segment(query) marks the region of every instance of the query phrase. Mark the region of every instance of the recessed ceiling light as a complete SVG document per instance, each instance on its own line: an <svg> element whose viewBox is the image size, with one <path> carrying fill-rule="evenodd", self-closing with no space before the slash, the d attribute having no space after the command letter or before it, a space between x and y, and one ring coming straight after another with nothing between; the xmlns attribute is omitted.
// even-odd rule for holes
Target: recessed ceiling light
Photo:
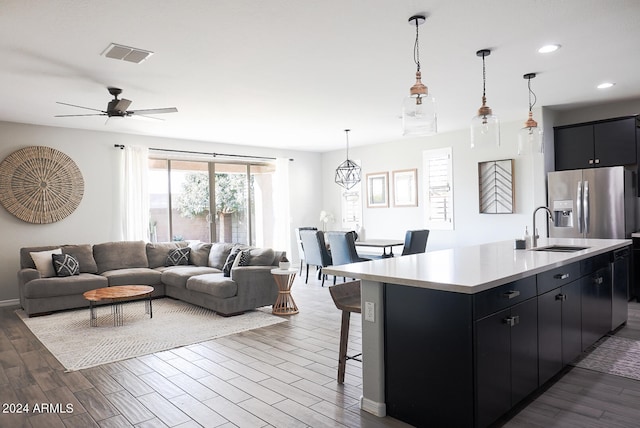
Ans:
<svg viewBox="0 0 640 428"><path fill-rule="evenodd" d="M538 50L539 53L550 53L555 51L559 49L560 47L560 45L556 44L552 44L543 46L540 48Z"/></svg>
<svg viewBox="0 0 640 428"><path fill-rule="evenodd" d="M616 83L609 82L605 82L600 84L596 87L599 89L605 89L613 87L615 84Z"/></svg>

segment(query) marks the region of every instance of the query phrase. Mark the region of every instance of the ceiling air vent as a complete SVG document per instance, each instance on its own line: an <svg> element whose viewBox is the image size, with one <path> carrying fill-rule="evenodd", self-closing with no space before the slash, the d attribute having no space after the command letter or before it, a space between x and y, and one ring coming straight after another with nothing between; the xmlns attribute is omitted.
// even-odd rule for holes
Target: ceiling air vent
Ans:
<svg viewBox="0 0 640 428"><path fill-rule="evenodd" d="M109 58L131 62L136 63L140 63L153 54L153 52L140 49L112 43L106 49L102 54L106 57Z"/></svg>

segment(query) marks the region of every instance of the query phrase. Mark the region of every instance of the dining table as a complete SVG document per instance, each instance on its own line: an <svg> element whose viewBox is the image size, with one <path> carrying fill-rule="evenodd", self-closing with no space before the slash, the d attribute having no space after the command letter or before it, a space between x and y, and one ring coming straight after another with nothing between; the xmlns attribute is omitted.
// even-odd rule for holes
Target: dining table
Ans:
<svg viewBox="0 0 640 428"><path fill-rule="evenodd" d="M367 239L362 241L358 240L355 241L355 247L363 247L382 248L383 250L382 258L394 257L393 251L393 247L400 246L404 246L404 241L395 239ZM389 252L387 254L387 248Z"/></svg>

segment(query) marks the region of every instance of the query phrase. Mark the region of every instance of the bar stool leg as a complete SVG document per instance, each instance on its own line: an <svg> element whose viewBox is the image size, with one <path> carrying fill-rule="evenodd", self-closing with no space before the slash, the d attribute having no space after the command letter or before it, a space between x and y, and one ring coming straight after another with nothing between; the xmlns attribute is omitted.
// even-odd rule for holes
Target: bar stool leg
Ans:
<svg viewBox="0 0 640 428"><path fill-rule="evenodd" d="M347 348L349 331L350 321L350 312L342 310L342 318L340 338L339 353L338 379L338 383L342 384L344 381L346 365L347 355Z"/></svg>

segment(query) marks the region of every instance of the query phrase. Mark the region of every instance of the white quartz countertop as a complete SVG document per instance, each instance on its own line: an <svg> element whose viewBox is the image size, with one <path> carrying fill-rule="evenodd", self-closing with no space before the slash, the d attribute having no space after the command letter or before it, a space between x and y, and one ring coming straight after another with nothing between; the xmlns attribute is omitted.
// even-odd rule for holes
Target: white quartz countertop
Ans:
<svg viewBox="0 0 640 428"><path fill-rule="evenodd" d="M632 240L610 239L582 239L540 238L537 248L553 245L583 246L589 248L571 253L527 250L514 250L514 240L435 251L419 254L337 266L329 266L323 269L324 273L344 277L469 294L473 294L513 281L630 245Z"/></svg>

